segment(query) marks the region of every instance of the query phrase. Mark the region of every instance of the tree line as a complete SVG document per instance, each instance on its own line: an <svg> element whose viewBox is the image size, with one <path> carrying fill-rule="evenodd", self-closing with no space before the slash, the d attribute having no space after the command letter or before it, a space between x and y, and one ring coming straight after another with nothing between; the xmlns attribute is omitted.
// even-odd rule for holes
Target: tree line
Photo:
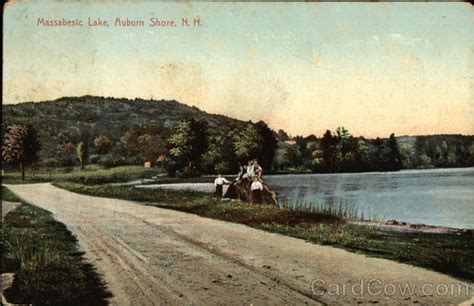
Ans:
<svg viewBox="0 0 474 306"><path fill-rule="evenodd" d="M415 169L465 167L474 167L474 136L448 135L412 136L396 137L393 133L387 138L368 139L364 137L351 135L344 127L339 127L333 132L327 130L320 139L313 135L305 137L299 136L291 137L281 130L277 133L279 141L275 156L275 167L281 171L309 172L324 173L349 172L385 171L395 171L403 169Z"/></svg>
<svg viewBox="0 0 474 306"><path fill-rule="evenodd" d="M81 131L81 136L75 142L66 140L58 145L53 156L40 160L39 153L41 149L38 133L34 127L22 124L14 124L6 128L2 149L3 163L7 165L19 165L23 175L26 164L38 164L49 167L70 167L79 165L83 168L90 163L110 167L121 165L139 164L145 161L158 162L172 176L190 176L202 174L231 173L236 172L239 166L256 157L266 172L300 172L327 173L377 171L396 171L402 169L444 167L463 167L474 166L474 137L455 135L424 136L400 138L400 144L393 133L387 138L368 139L354 136L344 127L339 127L334 131L327 130L321 138L312 135L291 137L282 130L275 132L264 122L250 123L241 128L224 127L222 131L217 132L211 129L207 121L190 119L177 122L173 128L166 128L157 123L143 123L135 125L122 135L119 141L114 141L103 135L90 136L87 131Z"/></svg>
<svg viewBox="0 0 474 306"><path fill-rule="evenodd" d="M206 173L229 173L237 171L239 164L245 164L247 160L257 158L264 167L271 169L275 150L277 145L275 134L264 122L250 123L244 129L229 129L217 134L211 134L207 120L190 120L178 121L174 128L170 130L155 123L144 123L136 125L129 130L116 142L103 135L92 137L85 130L80 137L80 141L76 143L69 141L58 144L54 156L41 160L39 154L41 147L37 130L30 125L16 124L7 127L4 136L5 140L2 149L3 165L19 165L24 175L24 165L29 164L41 165L49 167L70 167L80 165L82 169L89 163L110 167L121 165L138 164L147 161L155 162L163 155L162 166L170 176L191 176Z"/></svg>

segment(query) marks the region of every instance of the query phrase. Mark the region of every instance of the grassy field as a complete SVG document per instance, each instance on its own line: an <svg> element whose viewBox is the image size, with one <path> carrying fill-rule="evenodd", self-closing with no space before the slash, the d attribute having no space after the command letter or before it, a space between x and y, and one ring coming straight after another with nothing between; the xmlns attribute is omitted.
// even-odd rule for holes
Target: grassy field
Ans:
<svg viewBox="0 0 474 306"><path fill-rule="evenodd" d="M64 225L54 220L49 212L27 204L23 204L7 215L2 223L2 237L0 245L2 256L1 273L15 273L16 277L12 287L7 293L8 300L16 304L31 303L35 305L106 305L109 294L91 265L84 260L82 253L78 251L75 237L68 231ZM20 201L7 189L2 186L2 200L13 201Z"/></svg>
<svg viewBox="0 0 474 306"><path fill-rule="evenodd" d="M87 165L84 170L79 167L59 168L36 168L27 169L25 181L21 181L21 175L17 169L8 169L2 177L2 182L8 184L37 183L59 181L65 181L79 183L87 185L109 184L114 183L120 183L143 179L149 179L158 175L160 183L188 182L212 182L214 178L208 177L197 177L185 178L167 177L162 169L150 168L145 168L142 166L123 166L111 168L105 168L95 165Z"/></svg>
<svg viewBox="0 0 474 306"><path fill-rule="evenodd" d="M192 213L206 217L244 224L252 227L295 237L319 244L330 245L352 251L376 257L380 257L427 268L467 280L474 281L474 237L470 235L411 233L385 232L371 226L349 224L341 217L333 214L304 212L285 209L267 205L255 206L244 203L225 201L218 202L211 199L210 194L184 191L170 191L155 189L141 189L130 187L107 185L94 186L68 182L55 182L57 186L75 192L95 196L124 199L138 201L144 204Z"/></svg>
<svg viewBox="0 0 474 306"><path fill-rule="evenodd" d="M25 181L22 181L20 174L16 169L10 171L6 171L1 180L5 183L15 184L22 183L30 183L47 182L61 180L76 182L84 184L99 184L125 182L145 178L150 178L158 174L157 169L147 169L142 166L124 166L106 169L95 165L89 165L82 170L80 167L60 168L33 168L27 169Z"/></svg>

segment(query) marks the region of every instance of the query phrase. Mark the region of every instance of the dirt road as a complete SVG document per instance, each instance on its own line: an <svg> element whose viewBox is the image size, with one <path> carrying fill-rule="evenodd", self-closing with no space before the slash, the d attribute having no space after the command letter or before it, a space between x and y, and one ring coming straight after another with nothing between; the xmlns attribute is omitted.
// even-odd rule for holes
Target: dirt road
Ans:
<svg viewBox="0 0 474 306"><path fill-rule="evenodd" d="M80 246L104 278L114 296L110 303L121 305L251 305L355 304L359 303L408 304L414 303L447 305L460 303L472 298L472 283L467 290L465 284L457 280L441 274L387 260L371 258L331 247L315 245L301 240L257 230L241 225L208 219L189 214L142 205L128 201L90 197L69 192L47 184L9 185L10 190L25 201L53 212L56 219L65 224L78 238ZM414 286L414 293L400 291L400 285ZM445 295L445 289L459 288Z"/></svg>

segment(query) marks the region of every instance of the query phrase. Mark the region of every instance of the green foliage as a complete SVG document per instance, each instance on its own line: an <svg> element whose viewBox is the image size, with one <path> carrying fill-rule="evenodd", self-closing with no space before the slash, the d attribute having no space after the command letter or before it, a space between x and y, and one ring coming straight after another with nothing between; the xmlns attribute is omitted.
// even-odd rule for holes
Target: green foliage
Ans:
<svg viewBox="0 0 474 306"><path fill-rule="evenodd" d="M307 137L297 136L290 140L279 142L274 161L277 170L283 172L304 172L307 168L318 173L325 173L373 171L396 171L402 169L445 167L465 167L474 166L474 136L448 135L420 136L408 137L410 136L395 137L394 133L387 138L368 139L351 135L348 130L343 127L338 127L334 133L327 130L320 140L313 135ZM291 155L295 157L291 163L290 159Z"/></svg>
<svg viewBox="0 0 474 306"><path fill-rule="evenodd" d="M184 172L189 176L196 174L201 170L201 162L203 154L207 151L209 143L208 136L208 123L205 121L196 121L192 119L180 121L176 124L175 131L168 140L170 147L169 153L170 157L170 163L168 170L170 175L175 175L177 171L182 173Z"/></svg>
<svg viewBox="0 0 474 306"><path fill-rule="evenodd" d="M311 165L314 172L348 172L371 171L395 171L402 169L402 157L398 147L397 140L393 134L387 139L383 139L367 140L362 137L354 137L343 127L338 127L334 135L329 129L325 133L320 142L320 149L313 151Z"/></svg>
<svg viewBox="0 0 474 306"><path fill-rule="evenodd" d="M7 127L6 132L3 138L2 153L3 159L8 163L19 163L21 162L27 164L35 162L38 160L38 154L41 149L41 146L37 135L37 131L31 126L20 124L15 124Z"/></svg>
<svg viewBox="0 0 474 306"><path fill-rule="evenodd" d="M215 174L220 173L235 173L238 171L237 156L234 151L234 147L233 143L235 132L234 130L228 131L224 129L224 133L211 137L209 143L209 147L207 151L203 157L203 168L206 173L211 173Z"/></svg>
<svg viewBox="0 0 474 306"><path fill-rule="evenodd" d="M240 163L245 163L251 159L257 158L260 165L265 169L271 169L272 167L274 157L277 146L277 140L274 131L269 128L263 121L259 121L254 125L249 123L246 128L237 133L234 137L234 147L235 153Z"/></svg>
<svg viewBox="0 0 474 306"><path fill-rule="evenodd" d="M171 172L219 172L234 172L239 162L244 164L248 159L257 158L267 174L270 170L301 172L336 172L381 171L416 168L447 167L463 167L474 166L474 136L448 135L390 137L378 139L368 139L351 135L345 127L338 127L335 132L328 131L319 139L315 135L292 137L282 130L275 133L262 122L253 124L218 115L211 115L192 107L173 101L133 100L85 96L81 97L66 97L53 101L2 106L2 130L6 131L8 126L18 123L34 126L38 132L37 137L42 147L38 153L43 166L72 167L80 163L76 150L79 143L83 142L90 150L90 162L107 167L130 164L141 164L144 159L153 160L157 154L167 153L170 148L167 142L177 122L193 118L197 121L205 120L208 124L209 148L203 151L200 161L192 161L190 167L173 156L168 167ZM181 152L174 150L175 156L182 156ZM93 140L98 140L97 146Z"/></svg>
<svg viewBox="0 0 474 306"><path fill-rule="evenodd" d="M136 159L138 158L128 157L124 156L126 155L118 155L110 153L107 154L98 156L97 161L96 163L101 166L108 169L110 168L122 166L127 165L131 165L141 163Z"/></svg>
<svg viewBox="0 0 474 306"><path fill-rule="evenodd" d="M290 140L290 136L284 131L285 130L279 129L277 133L278 140L283 142L289 140Z"/></svg>
<svg viewBox="0 0 474 306"><path fill-rule="evenodd" d="M242 130L234 136L234 145L235 153L240 162L243 163L248 160L254 158L258 153L260 148L260 144L258 140L258 134L257 130L255 126L249 123L246 128Z"/></svg>
<svg viewBox="0 0 474 306"><path fill-rule="evenodd" d="M112 141L106 136L100 135L94 139L94 143L96 151L99 154L105 154L109 152L112 149L113 145Z"/></svg>
<svg viewBox="0 0 474 306"><path fill-rule="evenodd" d="M403 139L405 146L409 146L411 148L411 152L407 152L408 156L401 158L410 159L412 168L454 167L465 167L474 166L474 150L472 149L474 146L474 136L448 135L436 135L432 136L419 136L414 139Z"/></svg>
<svg viewBox="0 0 474 306"><path fill-rule="evenodd" d="M277 141L275 132L269 128L267 124L262 121L260 121L255 124L257 131L257 135L258 135L257 139L259 143L260 148L258 153L256 157L263 168L271 170L275 152L277 145Z"/></svg>
<svg viewBox="0 0 474 306"><path fill-rule="evenodd" d="M341 139L343 141L347 141L351 136L351 135L348 130L343 127L344 126L339 126L338 128L337 126L336 132L337 138Z"/></svg>
<svg viewBox="0 0 474 306"><path fill-rule="evenodd" d="M122 166L111 168L110 169L95 165L87 165L84 169L80 169L80 167L71 168L67 167L61 168L43 168L35 169L31 176L27 177L26 183L48 182L61 180L86 184L94 184L121 183L141 179L149 179L157 175L157 170L144 168L143 166ZM2 178L3 182L12 184L21 183L21 178L18 173L7 171Z"/></svg>
<svg viewBox="0 0 474 306"><path fill-rule="evenodd" d="M37 129L42 148L40 155L41 160L53 158L58 158L56 150L58 145L69 142L75 144L84 141L84 131L88 134L91 141L88 141L91 155L96 154L93 141L97 137L103 135L115 144L120 143L121 138L133 127L143 123L150 124L159 124L162 130L161 139L167 139L176 122L185 119L207 120L209 124L209 130L212 135L217 134L224 128L231 129L239 129L245 127L245 122L220 115L212 115L204 112L195 107L191 107L176 101L111 98L107 97L81 96L83 97L65 97L53 101L39 102L31 102L2 105L2 130L5 131L7 126L17 123L29 124ZM122 152L114 149L109 152L116 159L123 157ZM142 157L137 155L127 157L139 157L137 162L142 163Z"/></svg>
<svg viewBox="0 0 474 306"><path fill-rule="evenodd" d="M378 138L373 142L373 146L371 151L373 156L370 157L371 163L371 170L380 171L396 171L402 169L402 160L400 152L398 148L398 143L393 133L389 139L382 139Z"/></svg>
<svg viewBox="0 0 474 306"><path fill-rule="evenodd" d="M168 132L166 129L162 129L160 125L156 123L143 123L136 125L126 132L121 138L121 142L128 151L130 155L140 156L144 160L155 160L161 154L166 153L165 144Z"/></svg>
<svg viewBox="0 0 474 306"><path fill-rule="evenodd" d="M58 146L57 150L58 158L60 165L60 166L67 167L71 167L75 165L77 156L76 154L75 156L76 148L75 144L68 142L69 143L64 143Z"/></svg>
<svg viewBox="0 0 474 306"><path fill-rule="evenodd" d="M41 149L41 145L39 141L36 129L29 125L15 124L7 127L6 132L3 138L2 151L2 157L5 162L11 164L19 164L23 181L25 178L24 170L26 165L31 164L39 160L39 152Z"/></svg>
<svg viewBox="0 0 474 306"><path fill-rule="evenodd" d="M76 147L76 155L80 163L81 167L81 169L85 169L84 168L87 163L88 158L89 156L89 152L87 143L83 142L80 142Z"/></svg>
<svg viewBox="0 0 474 306"><path fill-rule="evenodd" d="M73 143L67 142L69 143L64 143L58 146L58 151L60 154L67 155L73 155L75 150L75 146Z"/></svg>
<svg viewBox="0 0 474 306"><path fill-rule="evenodd" d="M277 170L282 170L290 168L296 168L300 166L302 162L302 155L300 151L297 146L287 144L283 142L278 142L274 157L274 165Z"/></svg>
<svg viewBox="0 0 474 306"><path fill-rule="evenodd" d="M415 162L414 160L414 156L413 149L411 145L406 143L401 143L399 146L400 155L401 155L402 168L407 169L415 168L414 167Z"/></svg>
<svg viewBox="0 0 474 306"><path fill-rule="evenodd" d="M274 163L276 170L283 170L289 168L290 162L289 163L288 151L288 147L290 146L283 142L279 142L276 149L274 159Z"/></svg>

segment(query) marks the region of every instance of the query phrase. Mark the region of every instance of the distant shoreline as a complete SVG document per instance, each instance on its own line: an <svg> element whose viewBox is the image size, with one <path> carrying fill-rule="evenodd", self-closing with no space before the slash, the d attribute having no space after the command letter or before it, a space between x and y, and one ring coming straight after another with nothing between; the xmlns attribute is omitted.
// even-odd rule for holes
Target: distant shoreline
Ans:
<svg viewBox="0 0 474 306"><path fill-rule="evenodd" d="M380 222L376 222L368 220L348 220L348 223L358 225L373 226L378 228L383 231L395 232L406 233L425 233L448 234L468 234L473 235L474 228L458 228L442 226L430 225L413 223L409 223L395 220L388 220L384 223Z"/></svg>
<svg viewBox="0 0 474 306"><path fill-rule="evenodd" d="M457 169L461 170L468 169L474 169L471 165L467 167L454 167L432 168L408 169L403 169L395 171L373 171L351 172L293 172L289 171L275 172L270 172L266 173L267 176L288 175L325 175L346 174L375 174L380 173L378 174L395 173L410 172L423 171L427 171L431 170L434 171L453 170ZM234 174L225 174L225 176L231 176ZM211 177L211 175L208 176ZM208 175L204 176L205 177Z"/></svg>

